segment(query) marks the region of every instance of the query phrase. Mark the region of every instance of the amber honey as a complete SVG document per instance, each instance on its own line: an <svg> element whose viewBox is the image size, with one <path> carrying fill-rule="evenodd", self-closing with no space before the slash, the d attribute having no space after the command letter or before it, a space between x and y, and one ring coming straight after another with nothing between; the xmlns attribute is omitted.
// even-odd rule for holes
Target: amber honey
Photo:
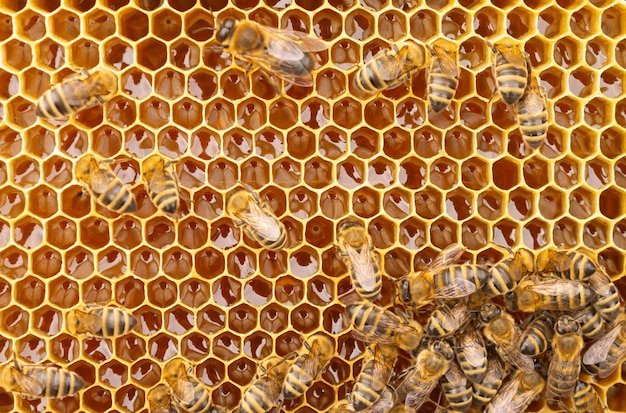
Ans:
<svg viewBox="0 0 626 413"><path fill-rule="evenodd" d="M615 0L593 1L527 0L523 2L464 0L389 1L385 0L277 1L112 0L88 1L0 0L0 331L0 361L50 362L79 373L89 387L79 395L57 400L28 400L0 393L0 411L146 411L146 393L159 382L163 363L178 353L195 364L198 377L211 388L214 402L234 409L254 375L259 361L272 355L283 356L301 347L301 337L323 330L337 339L337 355L304 397L285 403L285 410L324 411L346 396L359 369L365 346L351 336L342 306L357 296L334 246L337 223L350 215L365 222L386 276L381 304L392 304L393 279L424 268L449 243L462 243L476 262L493 263L507 255L507 248L585 247L593 252L622 292L626 241L624 135L625 6ZM281 94L261 74L236 64L228 52L211 49L215 16L251 19L266 25L308 32L329 43L311 87L287 85ZM428 43L443 36L457 44L462 68L453 105L436 115L425 104L427 70L417 71L409 82L372 96L354 88L354 73L362 63L406 38ZM493 41L507 35L522 42L553 108L547 140L536 153L523 144L513 111L493 95L494 84L486 39ZM107 104L82 111L68 120L46 122L35 118L37 97L78 68L92 69L101 65L119 74L119 91ZM288 240L283 251L266 251L224 215L224 199L240 182L254 188L285 225ZM133 191L139 205L136 214L120 216L94 203L76 182L72 166L84 153L114 159L113 170ZM110 341L68 336L63 313L82 302L109 303L128 308L140 322L131 334ZM178 217L164 216L151 203L141 180L140 161L154 151L175 162L184 202ZM610 411L623 411L624 371L599 382L600 396ZM437 394L433 394L425 411L434 411ZM410 361L400 358L396 370L407 368ZM544 409L544 400L533 403L532 411Z"/></svg>

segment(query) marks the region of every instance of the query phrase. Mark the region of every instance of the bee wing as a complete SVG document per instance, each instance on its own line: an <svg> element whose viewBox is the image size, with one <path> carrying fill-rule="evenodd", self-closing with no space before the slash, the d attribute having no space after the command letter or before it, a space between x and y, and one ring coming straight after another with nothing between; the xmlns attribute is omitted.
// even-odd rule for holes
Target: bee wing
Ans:
<svg viewBox="0 0 626 413"><path fill-rule="evenodd" d="M495 397L492 402L493 411L522 411L519 409L515 409L509 407L513 405L514 397L517 393L518 388L522 378L522 374L518 374L518 375L505 385ZM502 410L498 410L502 408L506 408Z"/></svg>
<svg viewBox="0 0 626 413"><path fill-rule="evenodd" d="M604 296L611 294L611 282L609 278L600 271L597 271L588 278L589 282L592 289L597 293Z"/></svg>
<svg viewBox="0 0 626 413"><path fill-rule="evenodd" d="M180 378L175 384L172 388L174 394L177 399L186 404L191 403L194 399L194 384L187 380Z"/></svg>
<svg viewBox="0 0 626 413"><path fill-rule="evenodd" d="M568 286L569 282L566 280L558 280L548 280L541 282L537 284L526 286L525 288L531 291L542 295L549 296L562 296L567 294Z"/></svg>
<svg viewBox="0 0 626 413"><path fill-rule="evenodd" d="M523 103L527 110L532 114L536 115L542 113L545 109L547 105L546 104L545 96L540 94L537 89L530 89L527 93L523 99Z"/></svg>
<svg viewBox="0 0 626 413"><path fill-rule="evenodd" d="M102 194L108 187L110 183L110 179L108 175L105 171L101 169L93 172L91 176L89 186L94 193L98 194Z"/></svg>
<svg viewBox="0 0 626 413"><path fill-rule="evenodd" d="M437 54L442 72L449 76L453 78L458 78L459 74L459 68L457 60L457 54L455 50L446 50L439 47L435 49Z"/></svg>
<svg viewBox="0 0 626 413"><path fill-rule="evenodd" d="M476 291L476 285L472 282L468 280L462 279L455 279L449 284L443 287L436 290L434 297L438 299L451 299L464 297L469 295Z"/></svg>
<svg viewBox="0 0 626 413"><path fill-rule="evenodd" d="M526 68L527 66L527 62L525 54L520 50L519 46L511 47L496 47L497 49L502 55L506 61L512 64Z"/></svg>
<svg viewBox="0 0 626 413"><path fill-rule="evenodd" d="M394 341L392 337L381 334L377 332L375 327L371 326L364 326L362 331L356 330L352 330L352 336L358 340L368 343L373 341L377 343L386 344L394 344Z"/></svg>
<svg viewBox="0 0 626 413"><path fill-rule="evenodd" d="M405 399L405 406L417 410L421 407L428 397L431 391L424 391L422 388L418 391L412 391L408 393Z"/></svg>
<svg viewBox="0 0 626 413"><path fill-rule="evenodd" d="M428 271L434 271L440 268L448 266L456 262L464 252L463 248L457 244L452 245L447 247L441 251L433 261L431 265L428 267Z"/></svg>
<svg viewBox="0 0 626 413"><path fill-rule="evenodd" d="M369 249L364 247L357 251L348 245L345 245L345 250L355 270L353 273L360 285L367 290L370 291L375 288L376 280L376 274Z"/></svg>
<svg viewBox="0 0 626 413"><path fill-rule="evenodd" d="M583 364L590 365L597 364L605 360L613 343L616 339L623 325L620 323L611 330L605 335L592 344L587 350L583 356Z"/></svg>
<svg viewBox="0 0 626 413"><path fill-rule="evenodd" d="M303 363L302 364L302 369L307 372L309 372L312 376L316 377L319 372L320 368L320 362L319 357L314 357L310 355L312 354L308 354L304 359Z"/></svg>
<svg viewBox="0 0 626 413"><path fill-rule="evenodd" d="M306 33L298 31L282 29L277 29L265 26L261 26L260 29L269 32L271 39L281 39L281 40L292 44L300 50L315 52L326 50L328 49L327 43ZM272 44L272 40L268 43Z"/></svg>
<svg viewBox="0 0 626 413"><path fill-rule="evenodd" d="M465 344L464 342L463 353L468 362L474 367L481 367L484 363L486 356L484 347L477 342L470 342Z"/></svg>
<svg viewBox="0 0 626 413"><path fill-rule="evenodd" d="M45 387L45 383L37 379L26 374L19 369L15 367L10 367L10 373L11 379L10 381L13 385L9 388L5 389L10 391L27 394L33 396L38 396L44 393Z"/></svg>

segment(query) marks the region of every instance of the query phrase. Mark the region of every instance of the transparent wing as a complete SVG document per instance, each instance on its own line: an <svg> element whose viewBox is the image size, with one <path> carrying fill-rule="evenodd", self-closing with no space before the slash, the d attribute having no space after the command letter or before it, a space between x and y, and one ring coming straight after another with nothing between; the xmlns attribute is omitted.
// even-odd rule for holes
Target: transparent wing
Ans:
<svg viewBox="0 0 626 413"><path fill-rule="evenodd" d="M182 402L187 404L192 402L194 399L194 384L189 381L184 379L180 379L174 384L173 389L174 395Z"/></svg>
<svg viewBox="0 0 626 413"><path fill-rule="evenodd" d="M11 367L10 372L12 387L5 390L8 390L33 396L38 396L44 393L45 387L45 383L41 381L26 374L19 369L15 367Z"/></svg>
<svg viewBox="0 0 626 413"><path fill-rule="evenodd" d="M469 295L476 291L476 285L472 282L468 280L462 279L455 279L449 284L443 287L436 290L434 294L434 298L441 299L451 299L464 297Z"/></svg>
<svg viewBox="0 0 626 413"><path fill-rule="evenodd" d="M619 334L622 327L622 323L620 323L605 335L590 346L585 353L583 357L583 364L590 365L597 364L603 361L605 361L611 347Z"/></svg>

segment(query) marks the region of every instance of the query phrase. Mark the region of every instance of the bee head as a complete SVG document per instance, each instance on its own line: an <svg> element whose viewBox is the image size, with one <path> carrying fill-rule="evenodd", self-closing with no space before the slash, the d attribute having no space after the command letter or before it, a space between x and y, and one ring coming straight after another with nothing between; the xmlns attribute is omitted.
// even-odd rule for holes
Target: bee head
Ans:
<svg viewBox="0 0 626 413"><path fill-rule="evenodd" d="M216 34L216 39L218 42L223 44L232 37L232 35L234 32L234 28L236 24L235 20L231 18L227 18L229 19L224 20L220 26Z"/></svg>

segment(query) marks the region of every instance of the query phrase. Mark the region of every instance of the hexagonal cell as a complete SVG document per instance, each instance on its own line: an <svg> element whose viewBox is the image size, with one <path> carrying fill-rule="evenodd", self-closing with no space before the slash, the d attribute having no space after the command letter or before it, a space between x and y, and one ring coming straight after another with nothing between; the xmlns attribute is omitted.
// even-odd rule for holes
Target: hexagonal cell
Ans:
<svg viewBox="0 0 626 413"><path fill-rule="evenodd" d="M397 41L401 38L405 37L407 33L407 24L405 14L394 11L389 11L382 14L378 17L378 33L382 38Z"/></svg>
<svg viewBox="0 0 626 413"><path fill-rule="evenodd" d="M399 224L399 243L405 248L409 250L416 250L421 247L426 243L426 235L427 233L425 225L422 221L411 217Z"/></svg>
<svg viewBox="0 0 626 413"><path fill-rule="evenodd" d="M445 207L446 205L446 215L452 218L460 221L464 220L473 214L473 209L472 201L473 197L471 193L462 189L457 189L446 194Z"/></svg>
<svg viewBox="0 0 626 413"><path fill-rule="evenodd" d="M18 306L12 306L3 310L1 317L1 325L6 334L17 338L23 336L28 331L29 319L29 314L26 310L22 309Z"/></svg>
<svg viewBox="0 0 626 413"><path fill-rule="evenodd" d="M80 345L78 339L77 339L66 334L61 334L51 341L51 353L50 355L53 360L64 363L71 362L80 357Z"/></svg>
<svg viewBox="0 0 626 413"><path fill-rule="evenodd" d="M30 45L21 41L13 39L4 44L4 59L5 63L17 70L20 71L32 63L33 55Z"/></svg>
<svg viewBox="0 0 626 413"><path fill-rule="evenodd" d="M256 272L257 260L255 253L245 248L239 248L229 254L227 258L227 268L229 273L240 279L244 279ZM253 243L258 245L254 240Z"/></svg>
<svg viewBox="0 0 626 413"><path fill-rule="evenodd" d="M148 283L147 292L148 300L154 304L155 308L168 308L177 301L177 285L165 277L160 277Z"/></svg>
<svg viewBox="0 0 626 413"><path fill-rule="evenodd" d="M228 373L229 379L238 385L244 387L251 383L257 371L257 365L249 359L245 358L241 358L231 362L228 367Z"/></svg>
<svg viewBox="0 0 626 413"><path fill-rule="evenodd" d="M433 187L427 187L415 194L415 210L417 214L424 218L431 219L440 215L444 209L441 192L437 189Z"/></svg>
<svg viewBox="0 0 626 413"><path fill-rule="evenodd" d="M132 277L127 277L115 284L115 299L120 305L130 309L137 307L145 301L145 285L142 280Z"/></svg>
<svg viewBox="0 0 626 413"><path fill-rule="evenodd" d="M453 39L457 39L463 36L471 25L470 16L463 10L456 8L449 11L442 17L441 32L446 37Z"/></svg>
<svg viewBox="0 0 626 413"><path fill-rule="evenodd" d="M28 127L34 124L36 120L35 109L35 105L29 101L18 96L6 102L6 112L7 110L6 120L14 124L19 127L24 128Z"/></svg>
<svg viewBox="0 0 626 413"><path fill-rule="evenodd" d="M601 188L609 183L610 171L610 167L605 161L600 158L596 158L588 161L585 168L585 182L593 188L597 189Z"/></svg>
<svg viewBox="0 0 626 413"><path fill-rule="evenodd" d="M144 357L147 352L146 341L133 333L130 333L125 335L114 341L115 347L115 356L132 363Z"/></svg>
<svg viewBox="0 0 626 413"><path fill-rule="evenodd" d="M489 225L486 223L478 219L470 219L462 224L461 233L462 244L472 250L477 250L483 248L488 244L490 235Z"/></svg>
<svg viewBox="0 0 626 413"><path fill-rule="evenodd" d="M23 359L30 363L35 364L39 363L46 358L46 346L45 341L41 338L30 334L17 340L15 345L16 349L16 354Z"/></svg>
<svg viewBox="0 0 626 413"><path fill-rule="evenodd" d="M530 33L536 33L536 28L532 23L534 20L534 16L525 8L518 7L509 12L506 17L506 21L507 33L511 36L518 39L523 38Z"/></svg>
<svg viewBox="0 0 626 413"><path fill-rule="evenodd" d="M432 245L438 248L443 249L450 245L458 242L457 235L458 222L453 222L446 218L441 218L431 224L430 231L430 238Z"/></svg>
<svg viewBox="0 0 626 413"><path fill-rule="evenodd" d="M154 308L147 305L145 305L134 311L133 315L137 321L137 325L134 330L146 336L150 336L160 331L163 323L162 316L161 312L157 312Z"/></svg>
<svg viewBox="0 0 626 413"><path fill-rule="evenodd" d="M309 333L315 330L319 326L320 318L319 309L308 304L302 304L292 310L290 315L291 323L294 329L303 333Z"/></svg>
<svg viewBox="0 0 626 413"><path fill-rule="evenodd" d="M227 361L231 360L235 358L240 354L241 350L241 339L229 332L227 332L219 335L214 338L212 344L213 354L218 356L222 360Z"/></svg>
<svg viewBox="0 0 626 413"><path fill-rule="evenodd" d="M102 365L98 369L98 380L103 384L108 387L114 388L118 388L128 380L128 370L127 366L115 360L111 360Z"/></svg>
<svg viewBox="0 0 626 413"><path fill-rule="evenodd" d="M411 35L418 41L427 41L441 33L441 28L439 27L440 17L432 11L427 9L421 9L413 13L409 22Z"/></svg>
<svg viewBox="0 0 626 413"><path fill-rule="evenodd" d="M372 15L363 10L354 10L345 17L345 31L350 37L358 41L363 41L369 38L375 33L376 27L375 21Z"/></svg>
<svg viewBox="0 0 626 413"><path fill-rule="evenodd" d="M367 103L364 110L364 119L369 126L376 130L382 130L392 125L395 120L395 110L392 102L386 99L378 98Z"/></svg>
<svg viewBox="0 0 626 413"><path fill-rule="evenodd" d="M577 188L569 194L569 213L575 217L581 219L590 217L592 213L596 210L596 203L594 194L588 190L584 188Z"/></svg>
<svg viewBox="0 0 626 413"><path fill-rule="evenodd" d="M164 361L169 359L180 354L178 347L177 342L171 335L160 333L149 340L148 344L149 354L154 358L161 361Z"/></svg>
<svg viewBox="0 0 626 413"><path fill-rule="evenodd" d="M582 232L583 243L590 249L597 250L607 245L607 240L610 239L609 229L609 225L604 219L596 219L584 224Z"/></svg>
<svg viewBox="0 0 626 413"><path fill-rule="evenodd" d="M613 120L610 114L612 110L612 102L603 98L595 98L590 101L584 106L583 111L584 119L585 123L593 128L601 128L610 124ZM621 101L617 106L616 110L621 112L623 105ZM621 115L617 120L621 125L623 123Z"/></svg>
<svg viewBox="0 0 626 413"><path fill-rule="evenodd" d="M617 98L621 96L624 92L624 77L622 71L610 68L601 74L599 81L599 88L601 93L608 98Z"/></svg>
<svg viewBox="0 0 626 413"><path fill-rule="evenodd" d="M183 307L177 305L170 309L169 309L163 313L164 325L166 331L170 332L172 336L180 336L192 329L195 323L195 317L193 313Z"/></svg>
<svg viewBox="0 0 626 413"><path fill-rule="evenodd" d="M395 248L388 251L383 257L383 264L382 268L383 272L392 278L399 278L408 273L411 272L411 254L401 248Z"/></svg>
<svg viewBox="0 0 626 413"><path fill-rule="evenodd" d="M382 206L386 213L391 217L397 219L403 219L411 213L411 197L409 192L399 188L392 188L384 192Z"/></svg>
<svg viewBox="0 0 626 413"><path fill-rule="evenodd" d="M377 158L368 164L367 180L371 186L378 188L387 188L394 184L395 182L396 171L394 163L384 158Z"/></svg>
<svg viewBox="0 0 626 413"><path fill-rule="evenodd" d="M131 366L130 374L131 378L138 384L146 387L150 387L156 384L160 381L161 377L161 369L159 365L152 361L147 359L145 360L140 360L135 363Z"/></svg>
<svg viewBox="0 0 626 413"><path fill-rule="evenodd" d="M20 34L32 41L40 40L46 33L45 17L30 10L26 10L23 12L18 14L15 20L19 35Z"/></svg>
<svg viewBox="0 0 626 413"><path fill-rule="evenodd" d="M28 308L34 308L40 305L43 301L45 297L45 284L40 280L33 277L26 277L18 282L15 289L16 293L15 298L18 303Z"/></svg>
<svg viewBox="0 0 626 413"><path fill-rule="evenodd" d="M328 278L320 276L316 276L307 282L307 299L312 304L320 306L325 306L330 304L335 299L334 287L334 283Z"/></svg>

